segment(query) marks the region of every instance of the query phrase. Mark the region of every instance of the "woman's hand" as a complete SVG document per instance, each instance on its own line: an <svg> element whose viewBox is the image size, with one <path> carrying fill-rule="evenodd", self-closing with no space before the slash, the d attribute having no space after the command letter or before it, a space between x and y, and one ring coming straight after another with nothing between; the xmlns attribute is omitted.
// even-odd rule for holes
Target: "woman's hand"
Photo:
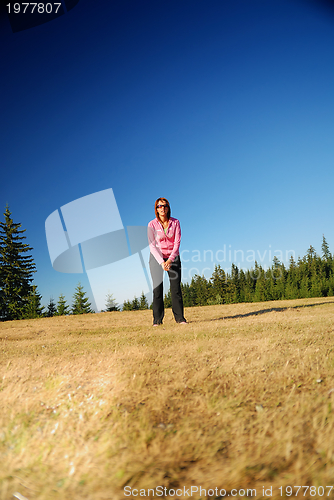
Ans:
<svg viewBox="0 0 334 500"><path fill-rule="evenodd" d="M169 258L166 262L164 260L161 264L162 267L164 271L168 271L170 269L172 262Z"/></svg>
<svg viewBox="0 0 334 500"><path fill-rule="evenodd" d="M172 262L169 258L164 264L165 264L165 270L168 271L170 269Z"/></svg>

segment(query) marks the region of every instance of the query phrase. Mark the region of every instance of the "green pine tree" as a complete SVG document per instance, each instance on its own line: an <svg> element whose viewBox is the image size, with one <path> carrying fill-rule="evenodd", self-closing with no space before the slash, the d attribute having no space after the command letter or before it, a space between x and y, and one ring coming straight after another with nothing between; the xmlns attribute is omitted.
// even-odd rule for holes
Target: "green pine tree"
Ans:
<svg viewBox="0 0 334 500"><path fill-rule="evenodd" d="M225 300L226 288L226 283L227 281L225 272L220 265L215 265L213 273L210 279L211 286L210 289L210 298L208 303L213 304L223 304Z"/></svg>
<svg viewBox="0 0 334 500"><path fill-rule="evenodd" d="M41 299L42 299L41 295L37 292L37 286L33 284L33 289L28 298L28 301L25 307L24 312L22 315L23 318L30 319L37 318L43 316L43 312L44 308L41 304Z"/></svg>
<svg viewBox="0 0 334 500"><path fill-rule="evenodd" d="M113 296L113 294L109 293L108 293L106 297L106 311L109 312L115 311L119 311L120 309Z"/></svg>
<svg viewBox="0 0 334 500"><path fill-rule="evenodd" d="M57 311L57 308L55 303L52 297L51 297L48 305L47 308L46 316L48 317L52 317L56 315Z"/></svg>
<svg viewBox="0 0 334 500"><path fill-rule="evenodd" d="M33 292L33 273L37 271L33 259L29 252L33 249L28 244L24 243L25 237L21 235L26 231L21 229L21 223L14 223L8 206L7 205L4 214L5 218L5 222L0 222L0 320L7 320L20 319L25 313L25 309L29 302L29 297Z"/></svg>
<svg viewBox="0 0 334 500"><path fill-rule="evenodd" d="M235 303L240 302L240 295L241 291L240 284L240 273L238 267L234 264L232 262L231 271L231 277L233 294L232 297L232 302Z"/></svg>
<svg viewBox="0 0 334 500"><path fill-rule="evenodd" d="M304 275L301 280L300 284L299 295L300 298L306 298L310 297L310 286L311 288L310 280L307 275Z"/></svg>
<svg viewBox="0 0 334 500"><path fill-rule="evenodd" d="M242 270L244 269L240 269L239 272L239 302L245 302L246 300L246 276L244 271Z"/></svg>
<svg viewBox="0 0 334 500"><path fill-rule="evenodd" d="M181 281L181 288L183 300L184 307L190 307L193 305L191 295L191 289L189 284L187 283L183 284Z"/></svg>
<svg viewBox="0 0 334 500"><path fill-rule="evenodd" d="M266 300L279 300L284 298L285 294L285 288L286 284L285 282L286 274L286 270L283 264L279 260L276 255L274 257L272 266L266 272Z"/></svg>
<svg viewBox="0 0 334 500"><path fill-rule="evenodd" d="M195 274L192 279L190 285L193 291L193 295L194 305L198 306L202 306L207 305L209 297L209 287L208 282L205 277L206 276L200 276Z"/></svg>
<svg viewBox="0 0 334 500"><path fill-rule="evenodd" d="M285 291L284 295L286 299L293 299L298 298L299 294L298 283L297 275L298 277L298 270L296 262L294 260L293 256L290 257L290 262L289 267L287 271L287 275L286 282Z"/></svg>
<svg viewBox="0 0 334 500"><path fill-rule="evenodd" d="M69 306L68 306L64 295L62 294L60 294L57 305L57 310L56 314L59 315L65 315L69 314Z"/></svg>
<svg viewBox="0 0 334 500"><path fill-rule="evenodd" d="M247 302L252 302L254 299L254 295L255 291L256 281L253 276L253 270L247 270L245 274L244 291L244 300Z"/></svg>
<svg viewBox="0 0 334 500"><path fill-rule="evenodd" d="M76 288L76 291L73 296L72 313L73 315L92 313L91 304L86 296L86 292L84 292L83 287L79 282Z"/></svg>
<svg viewBox="0 0 334 500"><path fill-rule="evenodd" d="M149 308L147 299L143 291L142 293L139 300L139 309L141 310L145 310Z"/></svg>
<svg viewBox="0 0 334 500"><path fill-rule="evenodd" d="M139 301L137 297L134 297L134 298L131 305L132 306L132 310L139 310Z"/></svg>
<svg viewBox="0 0 334 500"><path fill-rule="evenodd" d="M331 254L329 248L329 246L324 235L323 234L323 239L321 248L322 250L322 256L323 260L329 261L331 258Z"/></svg>
<svg viewBox="0 0 334 500"><path fill-rule="evenodd" d="M125 300L123 304L122 311L131 311L132 309L132 302L128 300Z"/></svg>
<svg viewBox="0 0 334 500"><path fill-rule="evenodd" d="M255 287L254 296L253 298L254 302L258 302L265 301L266 299L266 279L265 272L261 265L259 266L255 260L255 268L253 274L255 280L256 278L256 283Z"/></svg>
<svg viewBox="0 0 334 500"><path fill-rule="evenodd" d="M307 261L310 262L316 257L316 251L315 249L311 244L309 248L307 251Z"/></svg>

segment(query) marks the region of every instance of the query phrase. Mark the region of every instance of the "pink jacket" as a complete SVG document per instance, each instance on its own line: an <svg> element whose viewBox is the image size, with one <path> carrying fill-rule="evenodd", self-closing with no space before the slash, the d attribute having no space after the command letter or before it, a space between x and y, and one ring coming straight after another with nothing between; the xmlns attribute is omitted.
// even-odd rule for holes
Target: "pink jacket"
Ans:
<svg viewBox="0 0 334 500"><path fill-rule="evenodd" d="M150 251L160 265L162 263L164 258L169 258L172 262L179 253L179 249L181 237L181 230L179 221L172 217L170 217L166 235L161 223L157 218L149 222L148 227L148 236Z"/></svg>

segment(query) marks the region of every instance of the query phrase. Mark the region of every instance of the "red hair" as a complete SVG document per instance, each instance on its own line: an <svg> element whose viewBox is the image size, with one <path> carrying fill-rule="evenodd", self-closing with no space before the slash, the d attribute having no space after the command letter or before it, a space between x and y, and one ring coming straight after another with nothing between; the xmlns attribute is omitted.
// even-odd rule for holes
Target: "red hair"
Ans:
<svg viewBox="0 0 334 500"><path fill-rule="evenodd" d="M158 198L155 203L155 214L157 219L160 220L159 214L158 213L157 206L161 201L166 203L166 204L168 207L167 216L167 220L171 219L170 218L171 212L170 205L167 199L165 198Z"/></svg>

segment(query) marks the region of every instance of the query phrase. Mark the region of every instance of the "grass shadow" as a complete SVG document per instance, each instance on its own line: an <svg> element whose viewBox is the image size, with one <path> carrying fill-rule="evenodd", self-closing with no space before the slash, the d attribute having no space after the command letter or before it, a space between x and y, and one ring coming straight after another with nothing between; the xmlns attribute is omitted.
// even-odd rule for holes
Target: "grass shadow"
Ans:
<svg viewBox="0 0 334 500"><path fill-rule="evenodd" d="M334 300L329 302L316 302L318 303L300 305L283 307L276 307L250 312L249 313L233 315L210 319L205 320L203 321L218 321L226 319L230 319L245 318L252 316L256 316L267 313L274 312L281 312L285 311L289 309L300 309L309 307L313 307L326 304L334 304ZM197 321L191 321L191 323L196 323ZM203 320L201 320L198 322L202 322Z"/></svg>

